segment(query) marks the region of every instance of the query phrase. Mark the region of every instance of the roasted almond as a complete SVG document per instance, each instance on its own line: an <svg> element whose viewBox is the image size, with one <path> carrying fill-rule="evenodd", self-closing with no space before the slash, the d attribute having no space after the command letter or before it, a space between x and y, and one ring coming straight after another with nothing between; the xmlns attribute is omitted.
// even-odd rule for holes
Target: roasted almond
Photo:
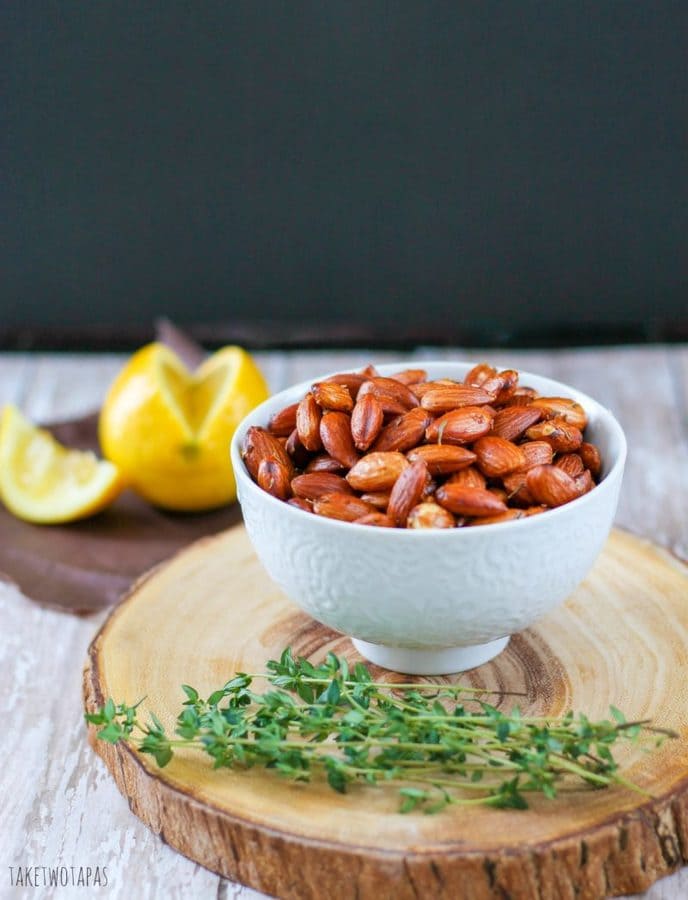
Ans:
<svg viewBox="0 0 688 900"><path fill-rule="evenodd" d="M528 428L538 422L542 416L542 411L538 408L530 406L511 405L499 410L494 417L492 430L494 435L512 442L520 439Z"/></svg>
<svg viewBox="0 0 688 900"><path fill-rule="evenodd" d="M423 394L420 402L422 407L430 412L441 413L467 406L478 406L490 403L492 399L490 395L480 388L458 384L453 385L441 385L429 390Z"/></svg>
<svg viewBox="0 0 688 900"><path fill-rule="evenodd" d="M465 444L476 440L489 432L492 425L492 417L479 407L469 406L446 413L432 422L427 428L425 434L428 441L432 443Z"/></svg>
<svg viewBox="0 0 688 900"><path fill-rule="evenodd" d="M293 473L293 465L286 451L278 439L263 428L258 426L251 426L248 430L244 439L241 455L247 468L253 479L257 480L259 466L263 460L274 458L284 465L291 477Z"/></svg>
<svg viewBox="0 0 688 900"><path fill-rule="evenodd" d="M571 424L561 417L555 417L531 426L526 432L526 437L530 440L543 440L550 444L554 451L560 453L569 453L578 450L582 442L582 433L576 426Z"/></svg>
<svg viewBox="0 0 688 900"><path fill-rule="evenodd" d="M490 394L495 404L499 406L508 401L517 388L519 376L517 370L505 370L487 379L481 386L482 389Z"/></svg>
<svg viewBox="0 0 688 900"><path fill-rule="evenodd" d="M378 398L386 414L396 415L418 406L418 400L414 393L404 384L391 378L379 377L374 377L363 384L359 392L359 397L371 393Z"/></svg>
<svg viewBox="0 0 688 900"><path fill-rule="evenodd" d="M464 378L464 384L480 387L489 379L495 376L497 373L495 368L486 363L479 363L468 372Z"/></svg>
<svg viewBox="0 0 688 900"><path fill-rule="evenodd" d="M354 402L347 386L343 384L329 381L314 383L311 388L311 392L317 404L323 409L347 412L351 412L354 406Z"/></svg>
<svg viewBox="0 0 688 900"><path fill-rule="evenodd" d="M404 524L412 508L420 502L426 484L429 479L427 466L421 459L414 462L399 475L391 490L390 499L387 511L396 524L400 526Z"/></svg>
<svg viewBox="0 0 688 900"><path fill-rule="evenodd" d="M409 384L410 389L419 400L429 391L441 386L455 386L461 383L450 379L436 379L436 380L420 382L410 385Z"/></svg>
<svg viewBox="0 0 688 900"><path fill-rule="evenodd" d="M305 468L305 473L318 472L327 472L338 473L342 471L346 468L340 461L335 459L327 454L319 454L308 462Z"/></svg>
<svg viewBox="0 0 688 900"><path fill-rule="evenodd" d="M361 386L367 379L367 376L357 373L339 373L329 377L327 381L345 385L348 389L351 397L355 401Z"/></svg>
<svg viewBox="0 0 688 900"><path fill-rule="evenodd" d="M520 471L524 471L537 465L551 464L553 459L553 450L550 444L545 441L528 441L518 445L524 454L526 460L525 465L521 467Z"/></svg>
<svg viewBox="0 0 688 900"><path fill-rule="evenodd" d="M287 500L287 504L293 506L302 510L309 513L313 513L312 503L302 498L296 497L292 497Z"/></svg>
<svg viewBox="0 0 688 900"><path fill-rule="evenodd" d="M374 394L370 393L358 399L353 409L351 420L351 431L356 448L361 451L367 451L383 429L384 414L381 404Z"/></svg>
<svg viewBox="0 0 688 900"><path fill-rule="evenodd" d="M530 469L526 475L526 487L537 504L542 504L552 507L557 507L569 502L579 496L581 492L574 479L561 469L553 465L542 465Z"/></svg>
<svg viewBox="0 0 688 900"><path fill-rule="evenodd" d="M280 500L285 500L291 495L290 482L290 471L279 458L269 457L260 461L258 468L256 480L259 486L264 490Z"/></svg>
<svg viewBox="0 0 688 900"><path fill-rule="evenodd" d="M569 398L557 397L538 397L531 402L532 406L542 409L543 413L543 418L562 418L570 424L583 431L587 425L587 415L581 404Z"/></svg>
<svg viewBox="0 0 688 900"><path fill-rule="evenodd" d="M361 499L370 504L380 511L386 511L390 500L390 491L376 491L374 492L366 492L361 494Z"/></svg>
<svg viewBox="0 0 688 900"><path fill-rule="evenodd" d="M559 456L554 464L572 477L575 478L583 473L585 469L582 459L577 453L569 453Z"/></svg>
<svg viewBox="0 0 688 900"><path fill-rule="evenodd" d="M477 517L494 515L505 511L507 507L504 502L489 491L485 489L465 487L455 484L445 484L436 491L435 497L438 503L456 515Z"/></svg>
<svg viewBox="0 0 688 900"><path fill-rule="evenodd" d="M358 519L354 520L355 524L372 526L377 527L395 527L395 522L391 517L381 512L373 512L365 515Z"/></svg>
<svg viewBox="0 0 688 900"><path fill-rule="evenodd" d="M597 479L601 471L601 456L599 450L594 444L583 441L578 451L586 468L590 470L593 478Z"/></svg>
<svg viewBox="0 0 688 900"><path fill-rule="evenodd" d="M476 455L464 447L445 444L428 444L413 448L406 454L410 462L421 460L425 463L431 475L438 476L450 474L466 468L476 461Z"/></svg>
<svg viewBox="0 0 688 900"><path fill-rule="evenodd" d="M527 507L534 504L535 500L529 491L526 485L526 471L520 471L511 473L503 477L502 482L507 493L507 501L513 505L520 507Z"/></svg>
<svg viewBox="0 0 688 900"><path fill-rule="evenodd" d="M581 495L588 492L594 488L595 484L589 469L585 469L581 474L575 477L576 486Z"/></svg>
<svg viewBox="0 0 688 900"><path fill-rule="evenodd" d="M477 440L473 445L473 451L477 458L476 466L487 478L499 478L525 465L526 460L523 452L517 445L501 437L487 435Z"/></svg>
<svg viewBox="0 0 688 900"><path fill-rule="evenodd" d="M270 419L267 427L268 431L276 436L288 437L296 427L296 413L299 403L293 403L274 414Z"/></svg>
<svg viewBox="0 0 688 900"><path fill-rule="evenodd" d="M515 405L521 405L525 406L530 404L532 400L538 396L538 392L534 388L526 386L521 386L519 385L505 402L504 406Z"/></svg>
<svg viewBox="0 0 688 900"><path fill-rule="evenodd" d="M300 475L291 480L291 489L294 495L306 499L313 500L326 494L336 492L353 493L348 483L343 477L329 472L313 472Z"/></svg>
<svg viewBox="0 0 688 900"><path fill-rule="evenodd" d="M360 491L371 492L383 491L391 489L404 469L408 468L410 464L404 455L398 452L371 452L357 461L347 474L346 479L353 488Z"/></svg>
<svg viewBox="0 0 688 900"><path fill-rule="evenodd" d="M312 452L316 452L322 448L322 443L320 435L320 424L322 413L312 394L308 393L298 405L296 416L296 427L300 441L305 448Z"/></svg>
<svg viewBox="0 0 688 900"><path fill-rule="evenodd" d="M427 372L422 369L406 369L390 376L393 380L398 381L408 386L425 381L427 377Z"/></svg>
<svg viewBox="0 0 688 900"><path fill-rule="evenodd" d="M328 454L339 461L347 468L355 465L359 458L354 445L351 433L350 418L346 413L339 411L328 411L323 414L320 424L320 437L323 445Z"/></svg>
<svg viewBox="0 0 688 900"><path fill-rule="evenodd" d="M313 511L318 515L344 521L352 522L371 513L377 512L374 508L357 497L349 493L336 492L324 495L313 501Z"/></svg>
<svg viewBox="0 0 688 900"><path fill-rule="evenodd" d="M299 438L296 427L285 441L285 449L296 466L302 468L307 465L311 457L310 452L304 447Z"/></svg>
<svg viewBox="0 0 688 900"><path fill-rule="evenodd" d="M415 408L393 419L382 431L372 447L373 451L379 452L386 451L397 451L404 452L414 447L422 440L426 428L432 421L432 416L426 411L421 408Z"/></svg>
<svg viewBox="0 0 688 900"><path fill-rule="evenodd" d="M475 487L484 489L486 486L486 480L484 475L473 465L454 473L447 479L446 484L457 484L466 487Z"/></svg>
<svg viewBox="0 0 688 900"><path fill-rule="evenodd" d="M435 502L431 501L425 501L413 507L408 516L407 521L407 527L417 529L428 529L439 528L443 529L456 527L456 521L451 513Z"/></svg>
<svg viewBox="0 0 688 900"><path fill-rule="evenodd" d="M495 515L482 517L473 519L468 525L472 526L494 524L498 524L516 519L522 518L526 516L526 511L519 509L506 509L506 510Z"/></svg>

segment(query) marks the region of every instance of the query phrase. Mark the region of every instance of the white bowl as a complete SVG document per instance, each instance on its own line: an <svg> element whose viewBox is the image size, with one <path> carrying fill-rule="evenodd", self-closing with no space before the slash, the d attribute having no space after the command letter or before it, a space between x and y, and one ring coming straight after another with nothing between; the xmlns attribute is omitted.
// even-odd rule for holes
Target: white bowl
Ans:
<svg viewBox="0 0 688 900"><path fill-rule="evenodd" d="M482 527L441 530L386 529L348 523L310 514L278 500L254 484L239 454L247 429L253 425L265 426L273 413L302 398L313 382L326 379L326 375L298 384L271 397L243 419L232 440L231 455L246 528L258 556L270 576L296 604L320 622L353 638L357 650L370 661L389 669L414 674L443 674L470 669L491 659L505 648L510 635L528 626L554 606L562 602L585 577L606 541L615 514L626 455L626 442L622 429L612 413L588 396L562 383L521 371L520 383L532 386L545 396L569 396L584 406L590 421L585 435L599 447L603 462L602 480L592 491L565 505L536 516ZM473 363L412 361L377 367L383 376L408 367L426 369L430 378L446 377L461 380Z"/></svg>

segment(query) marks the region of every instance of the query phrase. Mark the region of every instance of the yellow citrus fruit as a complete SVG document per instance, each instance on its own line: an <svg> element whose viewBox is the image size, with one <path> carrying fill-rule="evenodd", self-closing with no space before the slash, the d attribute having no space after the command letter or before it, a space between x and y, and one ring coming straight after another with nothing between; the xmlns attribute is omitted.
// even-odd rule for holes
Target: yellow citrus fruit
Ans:
<svg viewBox="0 0 688 900"><path fill-rule="evenodd" d="M236 487L229 454L230 441L239 421L269 395L263 376L250 355L238 346L225 347L207 359L193 374L170 349L159 343L151 343L135 353L116 378L109 391L100 415L99 432L104 455L119 467L130 486L151 503L170 510L188 511L205 510L225 505L236 499Z"/></svg>
<svg viewBox="0 0 688 900"><path fill-rule="evenodd" d="M14 406L6 406L0 422L0 493L7 508L18 517L34 523L57 524L84 518L97 513L113 501L124 486L118 468L110 462L98 460L94 453L67 449L60 444L46 431L33 425Z"/></svg>

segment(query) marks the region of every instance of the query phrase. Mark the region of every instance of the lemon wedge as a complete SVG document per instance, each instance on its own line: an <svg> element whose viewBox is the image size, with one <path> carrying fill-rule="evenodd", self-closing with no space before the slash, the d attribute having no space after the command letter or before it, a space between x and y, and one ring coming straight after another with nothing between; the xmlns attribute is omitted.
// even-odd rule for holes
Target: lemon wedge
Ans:
<svg viewBox="0 0 688 900"><path fill-rule="evenodd" d="M240 347L230 346L217 351L192 374L167 346L153 342L135 353L116 378L109 391L102 409L99 424L100 441L105 456L117 465L132 488L154 505L173 510L186 511L206 510L225 505L236 499L236 487L229 454L230 440L240 420L268 396L268 389L262 374L250 355Z"/></svg>
<svg viewBox="0 0 688 900"><path fill-rule="evenodd" d="M0 493L7 508L16 516L30 522L46 524L64 523L87 517L100 511L112 502L123 487L121 476L116 466L110 462L99 460L93 453L68 449L59 444L48 431L32 425L14 406L6 406L0 421Z"/></svg>

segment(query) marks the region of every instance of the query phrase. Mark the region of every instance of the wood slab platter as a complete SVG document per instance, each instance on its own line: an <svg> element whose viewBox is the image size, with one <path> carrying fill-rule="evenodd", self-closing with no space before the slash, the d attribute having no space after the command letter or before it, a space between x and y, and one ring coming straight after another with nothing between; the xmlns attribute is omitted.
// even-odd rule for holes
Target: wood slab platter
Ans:
<svg viewBox="0 0 688 900"><path fill-rule="evenodd" d="M587 900L642 890L688 860L688 568L668 553L627 533L615 531L590 575L564 605L515 638L497 659L460 677L469 685L527 693L520 705L530 714L561 714L571 707L603 719L613 703L631 716L678 730L681 737L646 755L631 749L621 756L623 774L652 794L652 799L625 789L568 791L553 801L535 799L528 811L452 808L436 815L399 815L397 790L360 786L342 797L323 784L297 785L267 771L213 771L203 758L182 754L163 770L128 747L94 742L135 814L174 848L213 871L278 897L299 900L447 898L453 900ZM206 695L238 671L259 671L288 644L296 653L320 660L329 649L356 660L350 640L311 620L287 600L264 573L241 526L202 540L143 577L114 611L92 643L85 672L85 703L91 711L109 696L131 703L145 696L144 707L155 711L170 731L182 701L181 683L190 683Z"/></svg>

